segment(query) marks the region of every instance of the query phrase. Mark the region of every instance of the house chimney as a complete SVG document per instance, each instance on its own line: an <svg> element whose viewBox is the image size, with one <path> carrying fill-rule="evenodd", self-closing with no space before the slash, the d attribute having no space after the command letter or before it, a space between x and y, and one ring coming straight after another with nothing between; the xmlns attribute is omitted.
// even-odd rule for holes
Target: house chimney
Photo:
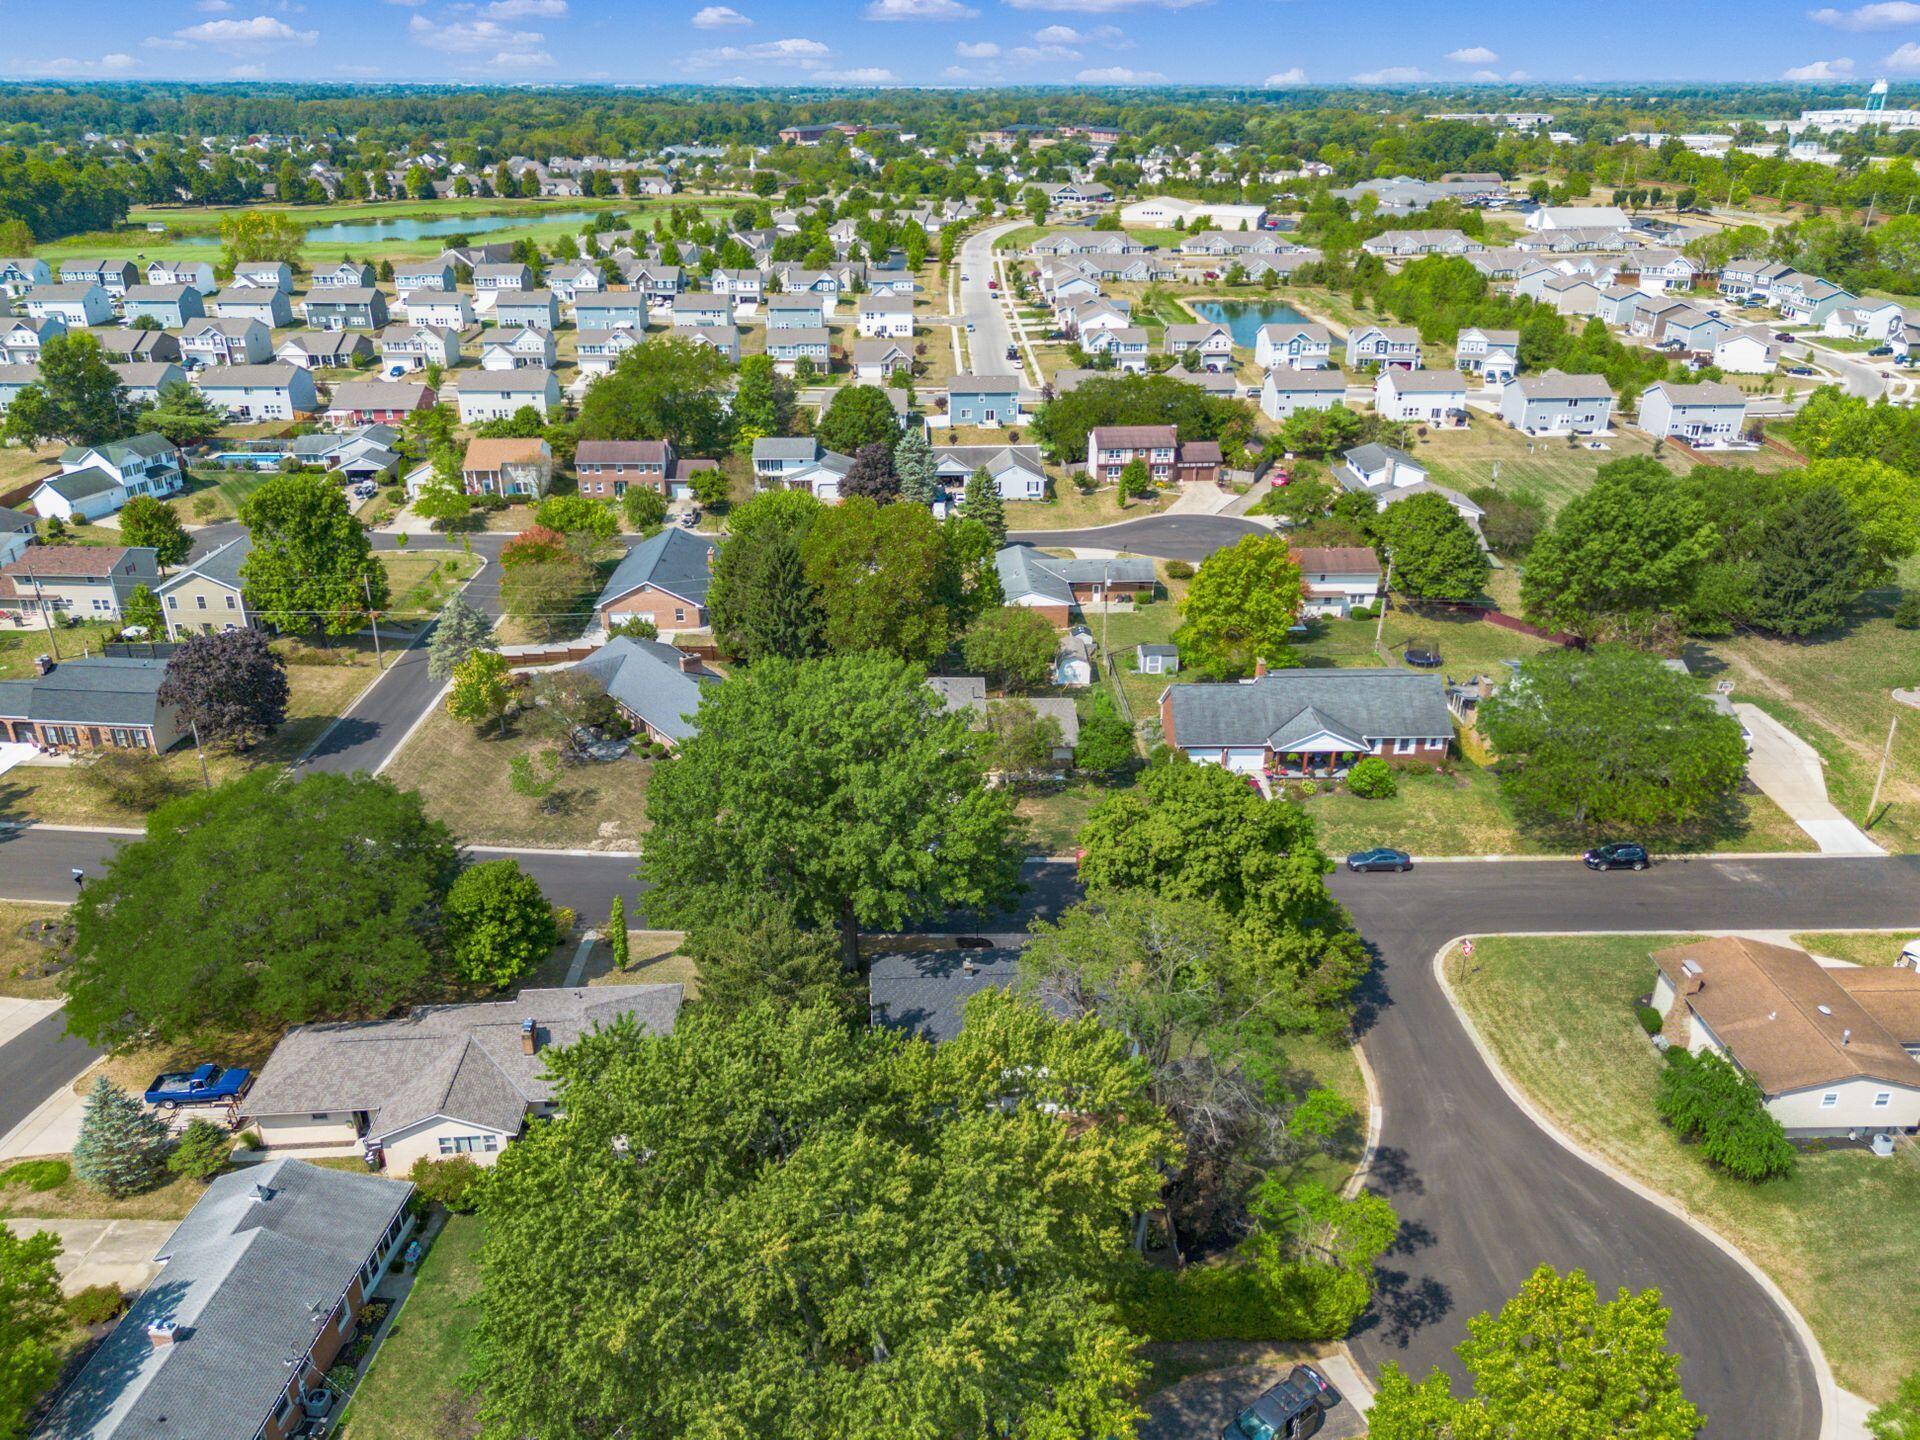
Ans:
<svg viewBox="0 0 1920 1440"><path fill-rule="evenodd" d="M1268 667L1264 657L1258 657L1255 662L1254 671L1254 679L1263 678L1268 672Z"/></svg>
<svg viewBox="0 0 1920 1440"><path fill-rule="evenodd" d="M701 661L699 656L684 651L680 653L679 662L680 670L686 674L699 674L701 669Z"/></svg>
<svg viewBox="0 0 1920 1440"><path fill-rule="evenodd" d="M971 955L963 956L962 967L963 974L970 976L977 974L977 966Z"/></svg>
<svg viewBox="0 0 1920 1440"><path fill-rule="evenodd" d="M523 1054L532 1055L537 1052L537 1033L536 1022L534 1018L528 1017L521 1022L520 1032L521 1036L521 1046Z"/></svg>
<svg viewBox="0 0 1920 1440"><path fill-rule="evenodd" d="M34 660L35 673L39 676L45 676L53 670L55 663L50 655L42 653L36 656Z"/></svg>
<svg viewBox="0 0 1920 1440"><path fill-rule="evenodd" d="M177 1322L171 1319L163 1319L150 1322L145 1329L151 1347L158 1348L170 1345L176 1341L178 1329Z"/></svg>

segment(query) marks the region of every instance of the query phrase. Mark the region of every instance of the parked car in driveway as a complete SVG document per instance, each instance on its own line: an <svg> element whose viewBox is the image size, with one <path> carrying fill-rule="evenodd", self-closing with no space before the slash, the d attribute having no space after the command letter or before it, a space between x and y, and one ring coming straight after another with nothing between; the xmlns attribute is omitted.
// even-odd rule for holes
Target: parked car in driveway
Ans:
<svg viewBox="0 0 1920 1440"><path fill-rule="evenodd" d="M1587 850L1581 857L1588 868L1595 870L1629 869L1637 871L1645 870L1650 862L1648 853L1644 846L1630 842L1614 842Z"/></svg>
<svg viewBox="0 0 1920 1440"><path fill-rule="evenodd" d="M1406 852L1388 847L1378 847L1349 854L1345 862L1348 869L1354 872L1385 871L1406 871L1412 869L1412 857Z"/></svg>
<svg viewBox="0 0 1920 1440"><path fill-rule="evenodd" d="M1815 376L1817 372L1809 366L1788 366L1784 373L1790 376L1807 377Z"/></svg>
<svg viewBox="0 0 1920 1440"><path fill-rule="evenodd" d="M225 1069L213 1063L205 1063L189 1071L167 1072L155 1077L143 1096L147 1103L168 1110L191 1105L211 1105L238 1098L246 1089L251 1077L250 1069L238 1067Z"/></svg>
<svg viewBox="0 0 1920 1440"><path fill-rule="evenodd" d="M1285 1379L1271 1388L1237 1416L1222 1433L1221 1440L1308 1440L1324 1427L1326 1413L1342 1402L1341 1395L1315 1366L1297 1363Z"/></svg>

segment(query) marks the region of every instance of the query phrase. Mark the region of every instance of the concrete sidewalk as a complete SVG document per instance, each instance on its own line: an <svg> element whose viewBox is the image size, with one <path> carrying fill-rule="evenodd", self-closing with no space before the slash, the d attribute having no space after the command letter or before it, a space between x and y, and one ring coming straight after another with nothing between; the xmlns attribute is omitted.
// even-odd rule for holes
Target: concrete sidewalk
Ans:
<svg viewBox="0 0 1920 1440"><path fill-rule="evenodd" d="M1786 812L1817 844L1822 854L1857 855L1880 855L1885 852L1832 804L1827 795L1821 759L1814 749L1777 720L1751 704L1737 704L1732 707L1753 738L1747 773L1755 785Z"/></svg>

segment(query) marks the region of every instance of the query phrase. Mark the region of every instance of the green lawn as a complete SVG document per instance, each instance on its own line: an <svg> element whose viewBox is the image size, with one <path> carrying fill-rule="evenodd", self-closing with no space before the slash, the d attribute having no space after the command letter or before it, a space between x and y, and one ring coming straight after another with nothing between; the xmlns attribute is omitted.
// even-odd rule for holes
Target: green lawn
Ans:
<svg viewBox="0 0 1920 1440"><path fill-rule="evenodd" d="M1794 934L1791 938L1794 943L1814 954L1861 966L1890 965L1897 959L1903 946L1920 936L1920 932L1861 932L1813 932Z"/></svg>
<svg viewBox="0 0 1920 1440"><path fill-rule="evenodd" d="M1805 1153L1792 1178L1755 1187L1713 1172L1658 1121L1651 1105L1660 1061L1637 1024L1632 1002L1650 989L1654 970L1647 953L1681 937L1590 936L1577 938L1496 938L1480 941L1470 962L1448 961L1456 993L1505 1070L1542 1110L1584 1145L1674 1199L1737 1245L1772 1276L1811 1324L1841 1385L1876 1402L1886 1399L1901 1376L1920 1366L1920 1290L1911 1281L1920 1263L1920 1168L1910 1152L1880 1160L1856 1149Z"/></svg>
<svg viewBox="0 0 1920 1440"><path fill-rule="evenodd" d="M440 1440L453 1431L443 1423L449 1398L460 1394L459 1379L467 1365L466 1343L479 1318L472 1303L480 1291L479 1252L485 1229L478 1216L450 1215L422 1264L413 1288L389 1328L334 1433L343 1440Z"/></svg>
<svg viewBox="0 0 1920 1440"><path fill-rule="evenodd" d="M1477 414L1466 431L1434 431L1414 446L1415 457L1428 467L1434 482L1465 492L1490 484L1499 489L1536 498L1551 512L1556 512L1569 500L1590 487L1600 466L1614 459L1654 453L1652 443L1642 435L1622 431L1601 441L1609 448L1598 452L1562 439L1530 439L1491 417ZM1671 447L1662 447L1661 458L1670 468L1683 473L1692 463Z"/></svg>
<svg viewBox="0 0 1920 1440"><path fill-rule="evenodd" d="M102 622L84 622L71 626L57 626L52 636L45 629L0 631L0 680L27 678L33 676L35 656L53 654L62 659L80 658L87 653L99 654L104 644L119 631L118 625Z"/></svg>
<svg viewBox="0 0 1920 1440"><path fill-rule="evenodd" d="M275 474L271 471L235 470L199 470L190 472L187 483L182 492L167 502L176 512L183 523L191 525L213 524L237 518L240 503Z"/></svg>
<svg viewBox="0 0 1920 1440"><path fill-rule="evenodd" d="M479 558L460 550L425 548L378 552L377 558L388 574L390 599L386 613L397 620L427 619L438 613L452 595L479 567Z"/></svg>
<svg viewBox="0 0 1920 1440"><path fill-rule="evenodd" d="M1075 777L1062 784L1022 797L1017 804L1017 813L1027 828L1033 853L1045 855L1071 854L1076 847L1078 832L1092 810L1113 788L1087 777Z"/></svg>
<svg viewBox="0 0 1920 1440"><path fill-rule="evenodd" d="M57 917L64 913L65 906L8 901L0 903L0 995L31 999L51 999L59 993L58 976L53 974L42 975L27 973L37 969L54 954L53 950L26 935L27 927L33 922Z"/></svg>

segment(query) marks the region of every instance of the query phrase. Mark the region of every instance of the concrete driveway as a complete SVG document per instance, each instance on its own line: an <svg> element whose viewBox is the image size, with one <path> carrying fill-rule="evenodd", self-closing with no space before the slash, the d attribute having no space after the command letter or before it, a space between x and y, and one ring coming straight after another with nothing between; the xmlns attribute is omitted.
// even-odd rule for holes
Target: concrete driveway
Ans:
<svg viewBox="0 0 1920 1440"><path fill-rule="evenodd" d="M55 1263L65 1293L72 1294L92 1285L116 1284L129 1295L145 1287L159 1269L151 1259L175 1228L175 1221L156 1221L51 1219L10 1219L5 1222L14 1235L27 1236L39 1231L51 1231L59 1237L63 1248Z"/></svg>
<svg viewBox="0 0 1920 1440"><path fill-rule="evenodd" d="M1137 1426L1138 1440L1217 1440L1236 1415L1267 1389L1287 1377L1290 1365L1249 1365L1211 1371L1191 1377L1152 1396L1144 1403L1145 1416ZM1349 1440L1366 1434L1365 1417L1354 1404L1344 1402L1329 1412L1319 1440Z"/></svg>
<svg viewBox="0 0 1920 1440"><path fill-rule="evenodd" d="M1810 745L1765 712L1750 704L1736 704L1733 708L1752 738L1747 772L1755 785L1786 812L1818 845L1823 854L1872 855L1885 853L1828 799L1820 756Z"/></svg>

